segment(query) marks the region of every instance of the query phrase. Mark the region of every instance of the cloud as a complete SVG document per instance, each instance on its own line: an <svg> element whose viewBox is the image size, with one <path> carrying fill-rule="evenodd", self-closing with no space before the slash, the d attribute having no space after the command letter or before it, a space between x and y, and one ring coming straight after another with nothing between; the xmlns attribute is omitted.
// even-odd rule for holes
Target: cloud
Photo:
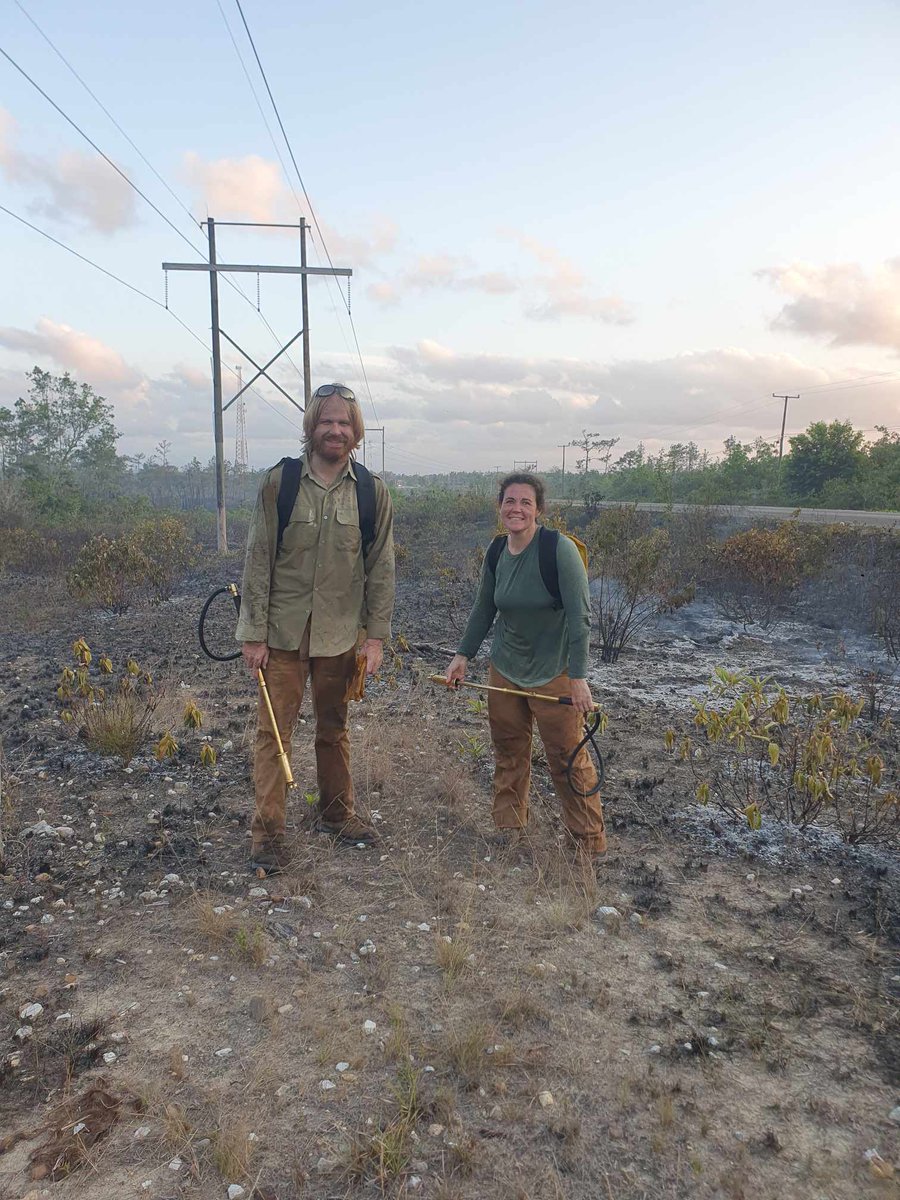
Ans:
<svg viewBox="0 0 900 1200"><path fill-rule="evenodd" d="M605 361L457 353L435 341L423 341L412 347L395 345L388 353L398 366L392 394L402 394L400 410L395 413L392 399L380 403L381 418L407 416L412 398L417 398L422 421L455 422L472 427L480 449L482 433L493 428L534 427L528 435L540 445L564 440L584 425L652 444L693 438L714 446L732 433L744 439L775 436L777 423L772 391L816 389L792 408L792 422L801 427L826 412L841 415L845 392L823 390L833 380L829 373L786 354L755 354L735 347L688 352L665 359ZM900 381L886 389L854 391L852 405L856 424L872 425L898 404ZM840 377L868 374L862 366L858 371L842 371ZM518 450L526 452L525 442L518 441Z"/></svg>
<svg viewBox="0 0 900 1200"><path fill-rule="evenodd" d="M502 235L516 243L546 269L538 273L515 274L504 270L478 271L471 259L443 254L420 257L414 265L391 280L370 285L367 293L374 302L384 307L398 305L404 296L414 292L437 291L475 291L494 296L521 294L525 316L535 320L548 321L569 317L578 317L618 325L630 323L634 319L623 300L617 296L595 296L588 289L589 280L575 265L556 250L522 234L513 232Z"/></svg>
<svg viewBox="0 0 900 1200"><path fill-rule="evenodd" d="M203 217L210 213L218 220L240 220L258 222L297 224L302 212L310 219L304 197L296 195L287 184L279 163L256 155L208 160L192 151L183 155L182 174L197 196L195 207ZM369 235L346 234L325 223L321 223L321 235L314 227L313 238L318 242L323 237L335 266L365 267L393 250L397 236L396 226L387 217L375 216ZM272 230L272 235L296 238L296 233L288 230Z"/></svg>
<svg viewBox="0 0 900 1200"><path fill-rule="evenodd" d="M131 386L139 379L140 374L128 365L120 354L97 338L46 318L41 318L32 331L11 327L0 327L0 346L12 351L22 353L35 360L48 359L65 370L73 371L94 386L101 388L110 385Z"/></svg>
<svg viewBox="0 0 900 1200"><path fill-rule="evenodd" d="M137 223L136 192L99 155L68 151L53 159L23 152L15 146L16 122L6 110L0 109L0 171L9 182L20 186L36 188L46 194L28 203L29 211L65 222L77 222L104 234L112 234Z"/></svg>
<svg viewBox="0 0 900 1200"><path fill-rule="evenodd" d="M757 277L767 280L779 291L790 298L771 324L773 328L810 336L829 339L832 346L863 345L881 346L900 352L900 257L886 261L880 269L868 274L857 264L836 264L820 267L799 263L757 271Z"/></svg>
<svg viewBox="0 0 900 1200"><path fill-rule="evenodd" d="M553 248L525 235L512 234L516 241L530 254L547 268L546 272L532 278L533 285L541 295L541 299L528 303L525 314L537 320L554 320L569 316L584 317L610 324L623 325L635 320L622 298L614 295L593 297L588 290L588 278L572 262Z"/></svg>

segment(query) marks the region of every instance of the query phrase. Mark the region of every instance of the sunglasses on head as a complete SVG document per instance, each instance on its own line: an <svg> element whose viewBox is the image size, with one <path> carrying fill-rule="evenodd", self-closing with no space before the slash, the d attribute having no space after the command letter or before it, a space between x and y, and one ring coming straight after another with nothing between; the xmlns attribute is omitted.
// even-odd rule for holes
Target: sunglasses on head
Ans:
<svg viewBox="0 0 900 1200"><path fill-rule="evenodd" d="M314 393L314 397L326 398L336 394L348 402L355 402L356 398L354 392L350 389L341 385L322 385Z"/></svg>

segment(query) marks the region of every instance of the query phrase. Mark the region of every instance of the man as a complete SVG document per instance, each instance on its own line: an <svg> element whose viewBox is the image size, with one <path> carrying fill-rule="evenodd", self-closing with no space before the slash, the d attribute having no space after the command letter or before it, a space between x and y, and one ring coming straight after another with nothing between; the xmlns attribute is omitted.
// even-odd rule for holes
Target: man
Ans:
<svg viewBox="0 0 900 1200"><path fill-rule="evenodd" d="M354 674L361 629L366 634L358 653L366 655L366 674L373 675L382 663L384 638L389 638L394 596L393 516L390 495L384 483L353 462L352 455L364 434L363 418L353 392L340 384L319 387L303 415L303 452L294 504L278 495L292 460L286 459L267 472L260 487L248 536L237 637L242 644L243 658L255 679L259 667L265 670L269 694L286 753L290 756L291 738L308 678L312 689L318 786L318 824L320 829L347 843L372 840L372 828L355 814L347 725L347 691ZM285 843L286 787L268 714L260 697L254 764L255 810L252 825L251 866L271 872L282 869L290 858ZM279 508L283 530L279 538Z"/></svg>

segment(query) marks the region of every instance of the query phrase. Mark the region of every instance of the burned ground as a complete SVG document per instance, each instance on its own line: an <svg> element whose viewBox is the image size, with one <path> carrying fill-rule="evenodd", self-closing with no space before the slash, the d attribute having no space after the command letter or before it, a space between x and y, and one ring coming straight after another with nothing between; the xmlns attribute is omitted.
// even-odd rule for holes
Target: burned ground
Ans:
<svg viewBox="0 0 900 1200"><path fill-rule="evenodd" d="M898 1089L897 862L889 847L847 847L825 830L800 834L768 823L755 832L695 803L688 770L665 752L663 730L686 717L715 665L725 662L796 685L852 684L869 647L793 619L762 635L728 624L700 603L675 613L591 681L611 717L604 743L610 854L594 875L568 860L551 789L537 753L530 839L497 855L489 845L490 752L484 712L426 682L456 643L451 624L466 601L417 578L402 583L393 656L351 718L356 786L381 835L374 848L337 848L310 830L308 798L314 787L311 720L295 736L294 867L284 876L260 881L246 872L255 691L239 664L215 665L199 656L193 627L203 597L222 576L210 566L164 605L111 617L77 612L51 594L49 619L28 633L9 631L1 676L6 867L0 884L0 1195L97 1198L246 1195L291 1198L377 1195L634 1200L645 1197L847 1198L896 1195ZM93 754L58 721L57 678L77 636L116 661L132 656L177 698L194 698L219 761L203 768L190 738L164 763L145 749L128 764Z"/></svg>

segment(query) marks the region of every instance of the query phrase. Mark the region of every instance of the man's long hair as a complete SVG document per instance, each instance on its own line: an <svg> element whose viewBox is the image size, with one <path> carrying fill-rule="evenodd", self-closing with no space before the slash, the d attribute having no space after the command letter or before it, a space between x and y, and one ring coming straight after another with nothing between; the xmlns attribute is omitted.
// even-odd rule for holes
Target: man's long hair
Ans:
<svg viewBox="0 0 900 1200"><path fill-rule="evenodd" d="M319 396L314 393L303 415L303 430L302 447L306 454L309 450L314 431L319 421L322 408L336 393L326 397ZM363 417L359 403L355 400L350 402L338 395L337 398L341 400L347 407L351 421L354 438L354 451L363 440L365 430Z"/></svg>

